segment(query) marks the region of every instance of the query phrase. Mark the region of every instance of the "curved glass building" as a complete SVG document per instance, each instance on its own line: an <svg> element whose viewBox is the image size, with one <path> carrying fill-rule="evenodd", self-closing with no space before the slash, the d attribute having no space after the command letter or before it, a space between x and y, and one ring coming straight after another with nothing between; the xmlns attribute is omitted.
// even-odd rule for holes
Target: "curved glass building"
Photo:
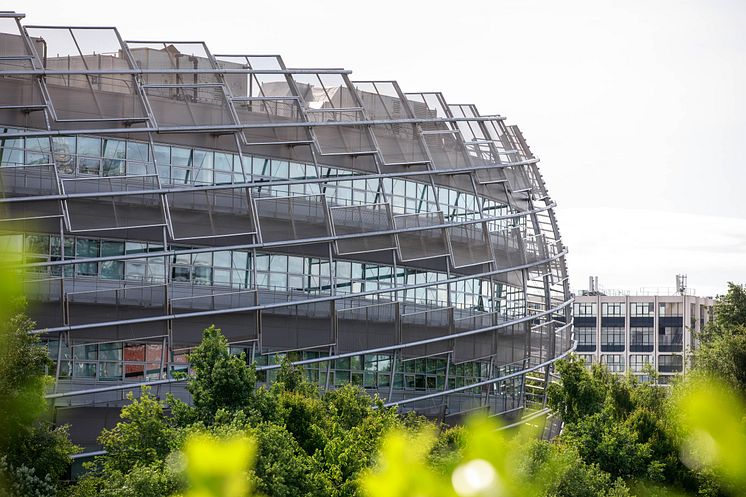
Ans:
<svg viewBox="0 0 746 497"><path fill-rule="evenodd" d="M49 346L59 419L93 427L122 403L124 392L143 382L183 395L183 385L172 375L188 369L187 355L210 323L222 329L234 349L257 363L261 380L270 382L283 356L303 366L309 378L325 389L353 382L397 405L452 422L475 408L519 415L526 406L540 401L551 363L571 350L571 309L564 250L550 198L533 155L520 131L497 115L481 115L473 105L448 104L441 93L404 92L394 80L357 81L347 69L288 68L278 55L212 54L203 42L125 41L115 28L24 25L22 13L0 12L0 174L3 196L2 244L21 254L32 318Z"/></svg>

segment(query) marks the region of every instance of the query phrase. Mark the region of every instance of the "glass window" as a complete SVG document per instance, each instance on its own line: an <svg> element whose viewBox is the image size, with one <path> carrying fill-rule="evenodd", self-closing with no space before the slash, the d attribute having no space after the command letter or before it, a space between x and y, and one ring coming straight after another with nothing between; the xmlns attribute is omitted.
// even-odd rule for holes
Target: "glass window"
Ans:
<svg viewBox="0 0 746 497"><path fill-rule="evenodd" d="M592 302L574 302L574 315L578 317L595 317L597 314L597 304Z"/></svg>
<svg viewBox="0 0 746 497"><path fill-rule="evenodd" d="M658 371L662 373L675 373L683 371L683 357L680 355L660 355L658 358Z"/></svg>
<svg viewBox="0 0 746 497"><path fill-rule="evenodd" d="M629 356L630 366L630 371L638 373L643 371L645 366L652 363L652 355L645 355L633 354Z"/></svg>
<svg viewBox="0 0 746 497"><path fill-rule="evenodd" d="M659 326L659 335L658 339L659 345L659 350L663 352L679 352L683 351L683 326Z"/></svg>
<svg viewBox="0 0 746 497"><path fill-rule="evenodd" d="M631 302L630 305L630 317L652 317L654 314L654 302Z"/></svg>
<svg viewBox="0 0 746 497"><path fill-rule="evenodd" d="M601 356L601 363L606 365L610 372L625 372L625 364L624 355L618 354L606 354Z"/></svg>
<svg viewBox="0 0 746 497"><path fill-rule="evenodd" d="M149 162L149 145L145 143L131 141L127 141L127 161Z"/></svg>
<svg viewBox="0 0 746 497"><path fill-rule="evenodd" d="M109 360L111 361L122 360L122 343L104 343L99 345L99 358L102 360Z"/></svg>
<svg viewBox="0 0 746 497"><path fill-rule="evenodd" d="M618 352L624 350L625 344L625 331L624 327L611 327L605 326L601 328L601 351Z"/></svg>
<svg viewBox="0 0 746 497"><path fill-rule="evenodd" d="M630 351L635 352L652 352L654 345L654 336L652 327L630 327Z"/></svg>
<svg viewBox="0 0 746 497"><path fill-rule="evenodd" d="M596 327L575 327L576 336L578 341L577 350L580 352L590 352L596 350Z"/></svg>
<svg viewBox="0 0 746 497"><path fill-rule="evenodd" d="M92 258L99 257L100 242L97 240L78 238L75 243L76 257L79 258ZM77 275L96 276L98 273L98 262L88 262L75 265L75 271Z"/></svg>
<svg viewBox="0 0 746 497"><path fill-rule="evenodd" d="M683 315L683 306L681 302L669 302L667 303L659 303L659 317L678 317Z"/></svg>
<svg viewBox="0 0 746 497"><path fill-rule="evenodd" d="M124 174L124 163L126 146L126 142L121 140L105 139L103 141L103 154L104 158L102 162L102 174L105 176L118 176Z"/></svg>
<svg viewBox="0 0 746 497"><path fill-rule="evenodd" d="M607 317L625 317L625 302L602 302L602 316Z"/></svg>
<svg viewBox="0 0 746 497"><path fill-rule="evenodd" d="M98 379L102 381L108 381L121 380L123 370L121 362L100 362L99 365L99 370Z"/></svg>
<svg viewBox="0 0 746 497"><path fill-rule="evenodd" d="M101 264L101 272L100 277L103 279L112 279L119 280L124 278L124 261L103 261ZM101 256L105 257L123 255L124 251L124 242L102 241L101 244Z"/></svg>
<svg viewBox="0 0 746 497"><path fill-rule="evenodd" d="M195 184L213 184L213 153L209 151L198 150L194 150L193 155L193 165L195 181Z"/></svg>

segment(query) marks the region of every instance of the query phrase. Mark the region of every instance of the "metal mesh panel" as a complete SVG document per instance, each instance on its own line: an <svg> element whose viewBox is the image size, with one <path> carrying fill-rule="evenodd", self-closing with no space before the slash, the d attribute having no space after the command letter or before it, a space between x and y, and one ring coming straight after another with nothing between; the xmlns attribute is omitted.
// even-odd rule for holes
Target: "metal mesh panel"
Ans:
<svg viewBox="0 0 746 497"><path fill-rule="evenodd" d="M504 171L511 189L514 192L525 191L531 189L531 183L526 170L526 166L510 166L504 168Z"/></svg>
<svg viewBox="0 0 746 497"><path fill-rule="evenodd" d="M402 261L415 260L449 255L445 228L433 229L399 233L396 236ZM403 215L394 216L394 225L396 229L403 229L444 224L443 214L439 212Z"/></svg>
<svg viewBox="0 0 746 497"><path fill-rule="evenodd" d="M160 194L134 194L126 196L107 197L103 196L92 199L70 199L65 201L70 221L70 231L75 232L97 230L106 230L158 226L165 225Z"/></svg>
<svg viewBox="0 0 746 497"><path fill-rule="evenodd" d="M426 144L432 161L433 167L437 170L445 170L466 168L469 165L460 135L456 132L448 130L449 131L428 132L423 135Z"/></svg>
<svg viewBox="0 0 746 497"><path fill-rule="evenodd" d="M331 302L314 302L310 303L291 305L269 309L261 311L261 330L260 341L262 348L278 351L294 350L332 345L334 341L332 329Z"/></svg>
<svg viewBox="0 0 746 497"><path fill-rule="evenodd" d="M497 344L496 366L500 367L507 364L511 364L526 358L527 354L526 346L528 325L524 323L498 329Z"/></svg>
<svg viewBox="0 0 746 497"><path fill-rule="evenodd" d="M73 290L65 293L68 309L68 320L71 325L110 321L143 317L151 317L161 315L164 311L166 294L165 285L130 286L120 281L82 280L75 280Z"/></svg>
<svg viewBox="0 0 746 497"><path fill-rule="evenodd" d="M507 189L507 182L500 182L496 183L488 183L484 184L478 183L476 185L476 190L478 194L496 202L506 205L514 203L512 196L509 193Z"/></svg>
<svg viewBox="0 0 746 497"><path fill-rule="evenodd" d="M66 194L85 193L101 193L101 196L81 198L69 198L65 200L71 231L106 230L165 225L161 195L156 193L138 194L138 190L158 189L157 176L144 176L101 178L83 178L63 180L63 189ZM132 191L129 195L111 196L104 195L107 192L123 192Z"/></svg>
<svg viewBox="0 0 746 497"><path fill-rule="evenodd" d="M56 195L60 193L59 185L53 164L41 164L39 165L3 166L0 170L0 183L5 197L15 197L39 195Z"/></svg>
<svg viewBox="0 0 746 497"><path fill-rule="evenodd" d="M376 150L371 141L367 130L364 126L356 125L334 125L318 126L314 128L314 135L320 151L322 155L336 155L370 153L375 153Z"/></svg>
<svg viewBox="0 0 746 497"><path fill-rule="evenodd" d="M376 140L378 150L385 164L418 163L426 161L428 157L419 138L418 124L394 123L390 124L372 125L370 128ZM413 117L410 113L396 82L387 81L385 82L358 82L354 83L359 98L369 117L374 120L388 120L405 119Z"/></svg>
<svg viewBox="0 0 746 497"><path fill-rule="evenodd" d="M0 183L5 197L31 197L37 195L56 195L60 193L54 166L50 164L8 167L0 167ZM61 203L55 200L41 201L34 200L29 202L18 202L3 204L1 210L3 221L39 219L49 217L58 217L62 215Z"/></svg>
<svg viewBox="0 0 746 497"><path fill-rule="evenodd" d="M365 306L337 309L338 336L337 341L337 351L341 353L393 345L399 342L399 328L398 324L399 302L390 303L374 304Z"/></svg>
<svg viewBox="0 0 746 497"><path fill-rule="evenodd" d="M255 230L248 189L244 188L224 188L226 189L196 190L186 190L166 195L168 204L169 216L173 232L173 237L178 240L253 234Z"/></svg>
<svg viewBox="0 0 746 497"><path fill-rule="evenodd" d="M409 311L408 306L404 306L404 312L401 316L401 343L411 342L449 335L450 324L453 308L445 308ZM409 359L445 353L451 351L453 347L453 340L444 340L429 344L402 349L401 354L404 359Z"/></svg>
<svg viewBox="0 0 746 497"><path fill-rule="evenodd" d="M453 356L453 362L458 363L480 359L489 357L495 353L495 331L490 331L482 333L454 339ZM457 333L492 326L497 324L498 316L496 313L479 313L467 315L465 311L455 312L454 321L454 333Z"/></svg>
<svg viewBox="0 0 746 497"><path fill-rule="evenodd" d="M486 226L482 223L475 223L449 227L448 230L452 251L453 263L455 267L463 267L476 264L488 262L492 260L492 254L490 245L486 240Z"/></svg>
<svg viewBox="0 0 746 497"><path fill-rule="evenodd" d="M273 197L257 198L255 202L262 238L265 242L323 237L327 237L331 234L324 196L320 195L303 196L272 198Z"/></svg>
<svg viewBox="0 0 746 497"><path fill-rule="evenodd" d="M223 85L200 86L188 85L165 86L147 85L144 89L154 116L159 126L208 126L231 125L236 124Z"/></svg>
<svg viewBox="0 0 746 497"><path fill-rule="evenodd" d="M498 268L508 268L520 266L526 263L525 255L520 237L520 230L517 228L507 228L503 230L490 232L489 235L495 255L495 260Z"/></svg>
<svg viewBox="0 0 746 497"><path fill-rule="evenodd" d="M338 254L349 254L382 250L396 249L396 242L393 234L374 235L378 231L393 230L393 224L387 204L367 204L345 207L332 207L331 214L334 231L337 236L350 234L371 233L370 236L336 240Z"/></svg>
<svg viewBox="0 0 746 497"><path fill-rule="evenodd" d="M21 34L15 18L0 18L0 71L20 71L33 69L32 56ZM44 107L44 102L39 87L36 83L34 75L8 75L0 79L0 108L6 106L17 108L23 108Z"/></svg>
<svg viewBox="0 0 746 497"><path fill-rule="evenodd" d="M26 280L24 283L24 294L30 303L33 318L38 328L50 328L64 326L64 314L62 292L62 278L47 278L36 280Z"/></svg>
<svg viewBox="0 0 746 497"><path fill-rule="evenodd" d="M42 80L58 120L63 121L116 120L126 121L130 123L147 121L147 114L133 74L106 73L107 70L120 71L132 70L132 66L122 50L122 45L116 29L104 28L29 27L28 31L31 38L44 38L43 52L38 53L39 63L49 70L80 71L72 74L49 74ZM97 74L83 74L87 71L102 71ZM37 53L41 46L37 45Z"/></svg>
<svg viewBox="0 0 746 497"><path fill-rule="evenodd" d="M172 326L174 343L181 347L198 344L201 340L202 330L214 324L223 332L229 342L240 342L258 339L258 313L254 311L246 311L204 316L193 316L186 318L174 319ZM179 286L173 285L172 290L171 306L174 314L190 313L202 311L248 307L256 305L257 294L255 290L251 290L231 292L217 292L213 289L193 286Z"/></svg>

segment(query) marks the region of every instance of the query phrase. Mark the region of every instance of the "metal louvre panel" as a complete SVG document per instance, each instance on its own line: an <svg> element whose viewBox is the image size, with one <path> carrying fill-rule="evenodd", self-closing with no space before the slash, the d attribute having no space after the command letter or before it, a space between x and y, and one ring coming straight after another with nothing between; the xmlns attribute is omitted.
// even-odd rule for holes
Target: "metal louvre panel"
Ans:
<svg viewBox="0 0 746 497"><path fill-rule="evenodd" d="M214 324L221 330L229 342L238 342L258 340L258 312L253 311L224 314L217 319L211 316L202 316L174 319L172 325L174 346L183 347L199 344L201 340L202 330ZM249 290L230 292L226 292L206 287L202 288L192 285L172 285L170 304L174 314L178 314L221 309L228 309L254 306L257 302L257 290Z"/></svg>
<svg viewBox="0 0 746 497"><path fill-rule="evenodd" d="M251 234L256 233L248 188L226 188L195 191L187 188L183 191L166 194L170 222L174 239L178 240Z"/></svg>
<svg viewBox="0 0 746 497"><path fill-rule="evenodd" d="M503 169L506 176L512 192L517 192L531 190L532 185L527 173L526 168L528 166L508 166Z"/></svg>
<svg viewBox="0 0 746 497"><path fill-rule="evenodd" d="M401 316L401 344L432 338L450 335L450 324L454 308L417 309L419 308L405 303L402 307L403 312ZM403 359L411 359L435 355L449 352L453 350L453 340L447 340L419 346L403 348L401 354Z"/></svg>
<svg viewBox="0 0 746 497"><path fill-rule="evenodd" d="M356 154L367 153L374 154L376 150L370 139L368 131L364 126L358 125L341 125L327 125L314 128L313 134L319 149L322 155Z"/></svg>
<svg viewBox="0 0 746 497"><path fill-rule="evenodd" d="M553 321L546 321L542 318L540 323L531 326L531 357L541 362L548 360L554 353L556 323Z"/></svg>
<svg viewBox="0 0 746 497"><path fill-rule="evenodd" d="M33 108L43 109L45 106L44 99L38 86L31 76L26 76L18 75L11 78L0 78L0 109L6 106L10 107ZM12 62L0 60L0 70L15 68Z"/></svg>
<svg viewBox="0 0 746 497"><path fill-rule="evenodd" d="M517 228L508 228L498 231L490 231L489 236L495 256L495 261L498 268L509 268L521 266L527 263L522 241L520 237L520 230Z"/></svg>
<svg viewBox="0 0 746 497"><path fill-rule="evenodd" d="M101 197L82 199L69 199L64 201L66 206L70 222L70 232L76 232L133 228L165 225L160 194L133 194L126 196Z"/></svg>
<svg viewBox="0 0 746 497"><path fill-rule="evenodd" d="M338 329L337 342L337 352L342 353L394 345L399 342L399 328L398 324L399 302L387 302L355 307L338 308L336 315ZM349 305L355 303L349 300L345 300L340 305Z"/></svg>
<svg viewBox="0 0 746 497"><path fill-rule="evenodd" d="M451 245L453 265L458 268L482 263L491 262L493 258L490 245L486 240L486 227L484 223L471 223L448 227L448 233Z"/></svg>
<svg viewBox="0 0 746 497"><path fill-rule="evenodd" d="M453 349L453 362L458 363L477 360L489 357L495 354L496 350L495 337L496 331L489 331L464 337L455 338ZM454 333L473 330L497 325L499 317L497 313L476 312L468 310L460 310L456 309L454 312Z"/></svg>
<svg viewBox="0 0 746 497"><path fill-rule="evenodd" d="M33 317L37 325L40 329L64 326L63 282L61 277L34 280L28 280L24 281L24 294L30 303L33 310Z"/></svg>
<svg viewBox="0 0 746 497"><path fill-rule="evenodd" d="M66 194L87 193L101 193L100 197L70 198L64 200L71 231L106 230L165 225L165 220L161 195L156 193L139 194L137 190L147 190L158 189L157 175L146 175L145 176L94 178L62 179L63 189ZM126 195L106 196L106 192L126 192L132 192Z"/></svg>
<svg viewBox="0 0 746 497"><path fill-rule="evenodd" d="M498 367L524 360L527 356L527 351L526 346L527 342L528 324L524 323L510 326L499 330L497 338L497 351L494 364Z"/></svg>
<svg viewBox="0 0 746 497"><path fill-rule="evenodd" d="M162 284L150 285L128 285L123 281L113 281L87 280L83 278L65 281L71 291L66 291L65 298L67 303L69 324L89 324L99 322L114 321L125 318L146 317L157 316L163 313L166 308L166 285Z"/></svg>
<svg viewBox="0 0 746 497"><path fill-rule="evenodd" d="M145 123L149 119L146 107L139 92L138 84L133 74L129 73L133 68L116 29L103 27L87 28L74 28L43 26L37 27L32 26L26 28L31 38L42 38L45 43L43 48L38 44L34 46L38 64L48 70L70 71L70 74L47 74L41 81L58 121L118 121L129 126ZM96 74L89 73L97 70Z"/></svg>
<svg viewBox="0 0 746 497"><path fill-rule="evenodd" d="M289 197L266 197L256 198L255 202L262 240L266 242L298 240L308 238L327 237L331 235L325 199L324 195L314 195L300 196Z"/></svg>
<svg viewBox="0 0 746 497"><path fill-rule="evenodd" d="M447 130L448 131L431 132L423 134L424 139L434 168L438 170L460 169L468 167L469 163L464 150L463 143L458 132Z"/></svg>
<svg viewBox="0 0 746 497"><path fill-rule="evenodd" d="M291 304L286 306L269 308L261 311L260 321L261 325L260 342L262 348L276 352L327 346L334 344L332 320L332 302L313 302L304 304Z"/></svg>
<svg viewBox="0 0 746 497"><path fill-rule="evenodd" d="M339 255L396 249L396 241L393 234L376 235L375 232L393 230L393 225L388 204L365 204L346 207L334 207L330 209L333 226L336 236L352 234L372 233L368 236L337 240L336 244Z"/></svg>
<svg viewBox="0 0 746 497"><path fill-rule="evenodd" d="M513 205L516 203L507 189L507 182L500 182L496 183L487 183L485 184L477 183L476 190L478 194L496 202L506 205Z"/></svg>
<svg viewBox="0 0 746 497"><path fill-rule="evenodd" d="M0 168L0 186L2 186L4 197L21 197L37 195L54 195L60 193L59 183L54 164L27 165L9 166L5 165Z"/></svg>
<svg viewBox="0 0 746 497"><path fill-rule="evenodd" d="M163 86L153 85L145 85L144 90L155 119L159 126L209 126L236 125L231 106L226 96L224 86L220 85L203 86L189 85Z"/></svg>
<svg viewBox="0 0 746 497"><path fill-rule="evenodd" d="M372 125L370 128L376 140L380 154L385 164L394 164L421 163L427 160L427 155L418 139L419 133L415 124L391 124L389 125Z"/></svg>
<svg viewBox="0 0 746 497"><path fill-rule="evenodd" d="M449 255L449 252L445 229L441 228L399 233L396 236L402 261L416 260ZM444 219L441 211L431 213L409 214L394 216L394 228L399 229L404 229L444 224Z"/></svg>

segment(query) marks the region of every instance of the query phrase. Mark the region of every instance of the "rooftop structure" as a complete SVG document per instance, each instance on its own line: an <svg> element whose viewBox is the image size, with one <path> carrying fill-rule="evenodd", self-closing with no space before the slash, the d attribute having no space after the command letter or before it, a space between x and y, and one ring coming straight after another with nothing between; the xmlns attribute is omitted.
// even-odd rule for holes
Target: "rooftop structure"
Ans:
<svg viewBox="0 0 746 497"><path fill-rule="evenodd" d="M541 406L551 364L571 351L571 303L565 259L552 201L523 134L498 115L481 115L473 104L449 104L440 92L403 92L395 80L357 81L345 69L288 68L279 55L212 54L203 42L125 41L114 27L24 26L21 13L0 12L0 167L3 244L15 248L25 269L32 314L55 362L53 394L59 420L71 422L75 441L87 446L103 424L111 423L127 391L141 384L187 396L175 372L188 370L187 352L199 342L202 329L215 322L236 350L257 363L261 381L271 381L283 356L304 367L308 377L326 389L351 382L385 398L388 404L453 421L474 410L520 415L528 404ZM526 374L537 380L524 390Z"/></svg>

